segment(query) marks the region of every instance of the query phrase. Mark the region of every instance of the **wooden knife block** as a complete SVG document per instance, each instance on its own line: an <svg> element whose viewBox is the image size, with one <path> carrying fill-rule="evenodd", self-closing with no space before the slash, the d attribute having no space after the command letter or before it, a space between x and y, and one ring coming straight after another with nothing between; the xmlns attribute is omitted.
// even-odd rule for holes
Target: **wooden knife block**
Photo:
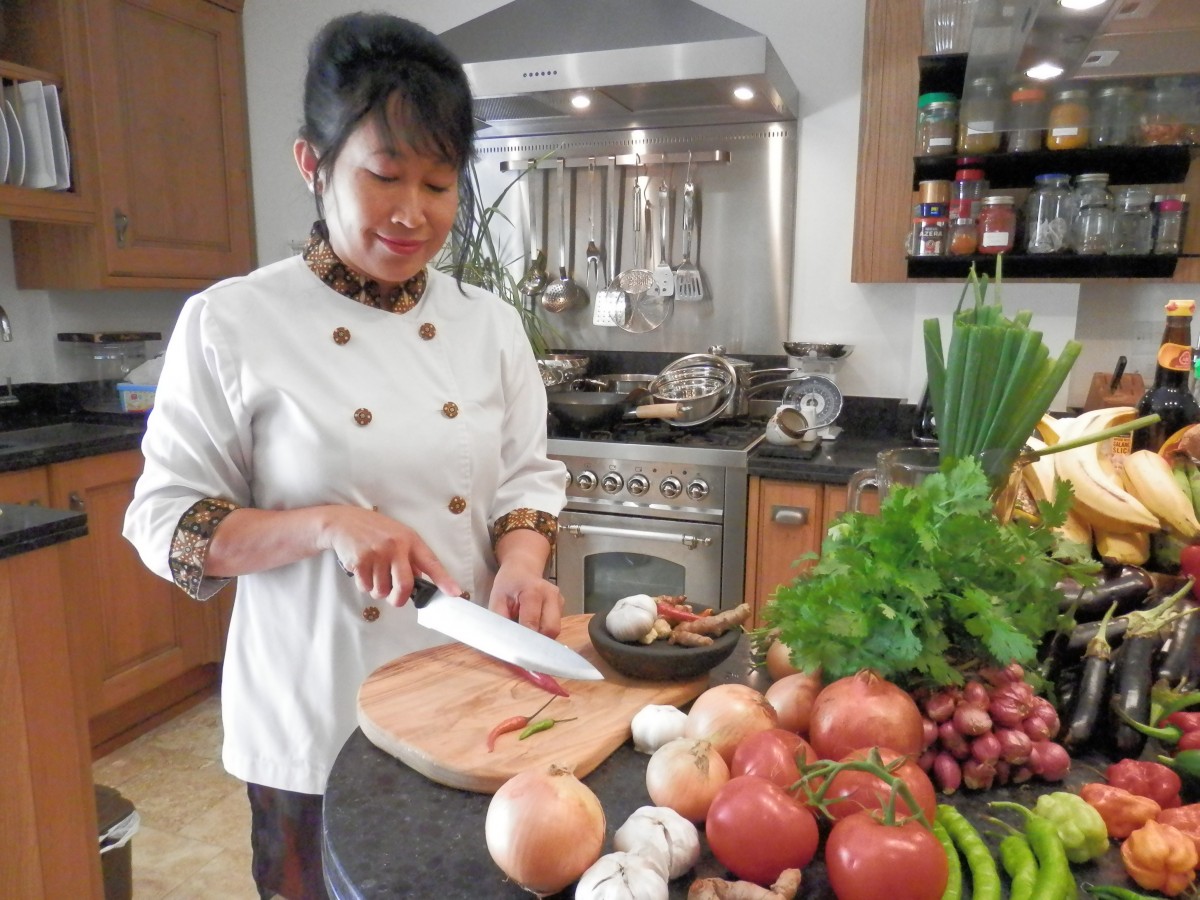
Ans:
<svg viewBox="0 0 1200 900"><path fill-rule="evenodd" d="M1120 406L1135 406L1144 394L1145 388L1142 376L1138 373L1123 373L1115 390L1112 389L1112 373L1096 372L1092 377L1086 401L1083 410L1088 411L1102 408Z"/></svg>

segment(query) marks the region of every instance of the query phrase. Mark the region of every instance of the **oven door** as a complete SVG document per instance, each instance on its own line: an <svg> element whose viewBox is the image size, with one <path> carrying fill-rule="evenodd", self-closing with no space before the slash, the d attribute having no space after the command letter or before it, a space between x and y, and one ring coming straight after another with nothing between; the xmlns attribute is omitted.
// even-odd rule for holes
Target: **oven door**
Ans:
<svg viewBox="0 0 1200 900"><path fill-rule="evenodd" d="M565 614L593 613L628 595L638 594L684 596L696 607L720 608L722 540L721 525L642 517L566 510L560 514L555 567L557 584L565 600Z"/></svg>

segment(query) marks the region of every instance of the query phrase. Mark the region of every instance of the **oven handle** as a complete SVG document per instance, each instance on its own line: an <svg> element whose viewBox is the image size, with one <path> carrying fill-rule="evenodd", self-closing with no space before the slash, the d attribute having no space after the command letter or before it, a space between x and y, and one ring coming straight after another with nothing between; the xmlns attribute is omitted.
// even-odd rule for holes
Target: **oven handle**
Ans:
<svg viewBox="0 0 1200 900"><path fill-rule="evenodd" d="M583 537L588 535L638 539L679 543L690 549L711 546L712 538L685 534L638 530L586 525L566 525L559 529L575 537Z"/></svg>

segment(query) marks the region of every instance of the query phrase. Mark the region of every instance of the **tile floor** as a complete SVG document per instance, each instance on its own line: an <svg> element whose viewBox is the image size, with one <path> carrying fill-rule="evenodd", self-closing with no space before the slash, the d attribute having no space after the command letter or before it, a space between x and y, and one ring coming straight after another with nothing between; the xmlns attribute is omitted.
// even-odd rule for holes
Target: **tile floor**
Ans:
<svg viewBox="0 0 1200 900"><path fill-rule="evenodd" d="M140 900L258 900L250 873L249 810L244 784L224 771L220 761L221 729L218 698L214 696L94 763L94 781L116 788L136 807L142 823L132 842L133 899Z"/></svg>

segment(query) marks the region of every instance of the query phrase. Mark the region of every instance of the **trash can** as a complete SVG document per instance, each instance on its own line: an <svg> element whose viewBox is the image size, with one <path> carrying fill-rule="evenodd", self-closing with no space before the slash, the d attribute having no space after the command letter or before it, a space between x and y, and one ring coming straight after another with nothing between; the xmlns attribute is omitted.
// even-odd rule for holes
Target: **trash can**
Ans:
<svg viewBox="0 0 1200 900"><path fill-rule="evenodd" d="M132 900L132 849L130 841L139 828L140 818L133 804L114 788L97 784L95 788L99 842L105 900Z"/></svg>

